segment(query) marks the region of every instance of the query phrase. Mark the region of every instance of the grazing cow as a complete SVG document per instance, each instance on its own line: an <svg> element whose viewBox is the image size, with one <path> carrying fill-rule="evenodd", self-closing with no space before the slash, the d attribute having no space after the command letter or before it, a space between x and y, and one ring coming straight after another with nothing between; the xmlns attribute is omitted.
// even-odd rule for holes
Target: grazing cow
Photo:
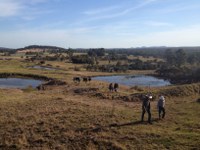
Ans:
<svg viewBox="0 0 200 150"><path fill-rule="evenodd" d="M80 83L81 80L80 77L74 77L73 80L75 83Z"/></svg>
<svg viewBox="0 0 200 150"><path fill-rule="evenodd" d="M88 80L88 78L87 77L83 77L83 82L85 82L85 84Z"/></svg>
<svg viewBox="0 0 200 150"><path fill-rule="evenodd" d="M45 90L45 86L42 84L36 87L38 90Z"/></svg>
<svg viewBox="0 0 200 150"><path fill-rule="evenodd" d="M85 82L86 83L91 81L91 77L83 77L83 82Z"/></svg>
<svg viewBox="0 0 200 150"><path fill-rule="evenodd" d="M108 89L109 87L109 91L112 92L113 92L114 86L113 88L113 83L110 83Z"/></svg>
<svg viewBox="0 0 200 150"><path fill-rule="evenodd" d="M88 77L88 78L89 83L92 79L91 77Z"/></svg>
<svg viewBox="0 0 200 150"><path fill-rule="evenodd" d="M114 91L117 92L119 87L119 84L118 83L114 83Z"/></svg>

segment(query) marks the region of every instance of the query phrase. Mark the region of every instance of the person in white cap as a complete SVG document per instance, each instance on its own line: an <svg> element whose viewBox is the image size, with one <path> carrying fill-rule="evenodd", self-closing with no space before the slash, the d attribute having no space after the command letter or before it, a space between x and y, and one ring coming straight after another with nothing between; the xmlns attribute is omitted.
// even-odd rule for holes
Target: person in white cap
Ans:
<svg viewBox="0 0 200 150"><path fill-rule="evenodd" d="M144 120L144 115L146 111L148 114L148 121L151 125L151 114L150 105L150 101L152 98L152 96L150 95L146 95L143 100L142 107L142 111L141 122L145 121Z"/></svg>
<svg viewBox="0 0 200 150"><path fill-rule="evenodd" d="M166 117L165 116L165 97L162 95L160 95L157 105L158 109L159 117L160 120L161 118L161 112L162 114L162 118Z"/></svg>

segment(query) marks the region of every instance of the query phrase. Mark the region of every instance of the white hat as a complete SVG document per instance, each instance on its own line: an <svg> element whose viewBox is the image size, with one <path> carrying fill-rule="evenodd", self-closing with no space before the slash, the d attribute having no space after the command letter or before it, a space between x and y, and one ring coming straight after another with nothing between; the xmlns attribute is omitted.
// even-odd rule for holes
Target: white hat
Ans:
<svg viewBox="0 0 200 150"><path fill-rule="evenodd" d="M161 101L162 100L165 100L164 96L160 96Z"/></svg>

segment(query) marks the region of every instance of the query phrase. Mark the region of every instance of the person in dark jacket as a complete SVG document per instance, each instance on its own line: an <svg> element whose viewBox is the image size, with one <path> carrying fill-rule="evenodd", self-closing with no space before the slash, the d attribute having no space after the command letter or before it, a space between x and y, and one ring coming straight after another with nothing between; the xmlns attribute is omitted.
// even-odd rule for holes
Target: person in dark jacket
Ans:
<svg viewBox="0 0 200 150"><path fill-rule="evenodd" d="M158 109L159 117L160 120L161 118L161 112L162 114L162 118L166 117L165 116L165 100L164 96L160 95L157 105Z"/></svg>
<svg viewBox="0 0 200 150"><path fill-rule="evenodd" d="M143 98L142 107L142 113L141 120L143 123L144 119L144 115L147 111L148 115L148 121L151 125L151 113L150 106L151 108L150 103L151 98L152 100L152 96L151 95L147 95Z"/></svg>

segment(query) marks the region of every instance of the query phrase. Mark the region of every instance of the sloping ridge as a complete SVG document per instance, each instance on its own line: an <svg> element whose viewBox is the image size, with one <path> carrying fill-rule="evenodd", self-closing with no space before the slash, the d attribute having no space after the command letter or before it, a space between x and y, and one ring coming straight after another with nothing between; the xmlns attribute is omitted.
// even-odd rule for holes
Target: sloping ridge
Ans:
<svg viewBox="0 0 200 150"><path fill-rule="evenodd" d="M170 88L164 89L159 91L160 94L164 94L166 96L177 96L175 97L182 96L186 96L199 95L200 93L200 83L195 83L193 84L179 85L172 87L168 87Z"/></svg>

